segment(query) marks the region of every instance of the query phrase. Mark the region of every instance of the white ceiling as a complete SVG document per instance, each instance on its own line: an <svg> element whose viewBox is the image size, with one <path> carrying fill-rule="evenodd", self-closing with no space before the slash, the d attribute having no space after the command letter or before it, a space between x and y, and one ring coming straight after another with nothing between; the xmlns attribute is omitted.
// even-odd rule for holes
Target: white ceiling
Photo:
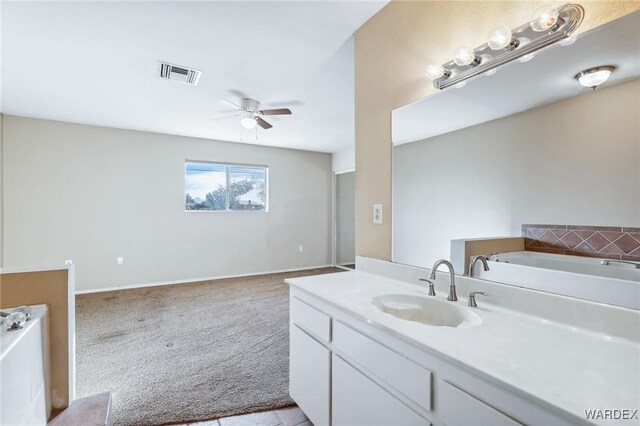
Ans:
<svg viewBox="0 0 640 426"><path fill-rule="evenodd" d="M231 110L218 100L224 98L236 102L244 95L262 102L262 108L291 107L293 116L267 118L275 127L268 130L258 129L258 141L254 131L244 131L243 142L333 153L354 144L353 32L385 5L387 1L338 1L129 2L19 2L3 1L2 6L2 112L7 114L238 142L242 139L238 118L224 118ZM198 87L158 78L158 60L203 70Z"/></svg>
<svg viewBox="0 0 640 426"><path fill-rule="evenodd" d="M591 89L582 87L574 78L577 73L594 66L613 65L617 68L608 81L601 86L603 88L638 78L640 74L640 12L636 12L581 34L575 42L568 46L554 45L538 53L531 61L524 63L516 61L503 66L493 76L478 76L459 89L451 87L392 111L392 140L395 145L421 140L503 117L591 91Z"/></svg>

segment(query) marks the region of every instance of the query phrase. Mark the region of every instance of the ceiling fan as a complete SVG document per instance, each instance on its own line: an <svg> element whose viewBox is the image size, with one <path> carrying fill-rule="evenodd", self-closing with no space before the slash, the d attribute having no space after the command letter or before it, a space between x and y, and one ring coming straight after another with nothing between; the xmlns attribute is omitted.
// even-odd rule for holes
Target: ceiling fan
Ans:
<svg viewBox="0 0 640 426"><path fill-rule="evenodd" d="M241 112L240 117L240 124L247 129L253 129L257 125L264 129L271 129L273 126L262 118L263 116L276 115L292 115L291 109L285 108L260 110L260 103L254 99L244 98L240 100L240 106L228 100L220 100L223 102L231 106Z"/></svg>

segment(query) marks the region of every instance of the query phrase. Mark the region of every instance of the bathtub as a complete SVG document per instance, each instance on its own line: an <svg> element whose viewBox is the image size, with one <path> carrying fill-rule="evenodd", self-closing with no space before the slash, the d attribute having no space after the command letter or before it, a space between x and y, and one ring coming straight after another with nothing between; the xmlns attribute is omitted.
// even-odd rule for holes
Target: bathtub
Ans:
<svg viewBox="0 0 640 426"><path fill-rule="evenodd" d="M490 257L489 266L490 270L485 272L479 263L475 269L475 276L482 279L506 283L539 290L633 309L640 310L640 269L619 264L601 265L603 259L523 251L519 252L500 253Z"/></svg>
<svg viewBox="0 0 640 426"><path fill-rule="evenodd" d="M45 305L32 306L31 318L21 330L7 331L3 323L0 332L0 425L4 426L23 425L46 425L48 417L51 413L49 351L48 310ZM12 309L3 309L5 313Z"/></svg>

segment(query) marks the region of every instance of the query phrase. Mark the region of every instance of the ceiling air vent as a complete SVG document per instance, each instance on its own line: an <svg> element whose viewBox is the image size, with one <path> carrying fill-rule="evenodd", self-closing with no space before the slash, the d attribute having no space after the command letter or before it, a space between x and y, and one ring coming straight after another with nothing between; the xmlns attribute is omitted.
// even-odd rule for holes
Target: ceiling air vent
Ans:
<svg viewBox="0 0 640 426"><path fill-rule="evenodd" d="M186 68L186 67L160 62L160 77L193 85L197 85L201 76L202 72L198 70Z"/></svg>

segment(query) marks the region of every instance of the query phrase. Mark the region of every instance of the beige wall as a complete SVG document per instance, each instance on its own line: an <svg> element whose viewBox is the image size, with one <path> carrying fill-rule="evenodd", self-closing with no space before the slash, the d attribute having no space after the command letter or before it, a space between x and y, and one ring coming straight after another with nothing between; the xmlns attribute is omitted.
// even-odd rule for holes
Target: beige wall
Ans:
<svg viewBox="0 0 640 426"><path fill-rule="evenodd" d="M76 265L76 289L82 290L273 271L331 264L331 212L332 172L331 155L326 154L99 127L17 117L5 115L3 131L4 213L4 267L62 263L71 258ZM269 165L269 212L184 212L184 163L184 159ZM117 256L124 256L124 265L117 265ZM304 246L304 252L297 251L299 244Z"/></svg>
<svg viewBox="0 0 640 426"><path fill-rule="evenodd" d="M506 117L416 142L399 145L393 148L393 261L429 268L438 258L449 258L451 240L507 236L520 236L522 224L551 224L640 227L640 78L630 82L596 90Z"/></svg>
<svg viewBox="0 0 640 426"><path fill-rule="evenodd" d="M356 254L390 260L391 253L391 110L421 98L435 91L431 83L423 74L428 63L443 63L451 59L453 50L463 44L474 47L485 43L488 32L500 25L514 27L528 21L534 10L547 2L527 1L514 2L466 1L455 2L441 1L392 1L355 33L356 48L355 52L356 164ZM578 31L583 32L619 17L640 9L640 1L621 2L580 2L585 8L585 19ZM373 203L383 203L385 223L377 226L372 223L371 212Z"/></svg>
<svg viewBox="0 0 640 426"><path fill-rule="evenodd" d="M69 317L75 315L69 312L69 305L73 306L73 294L70 301L68 290L70 273L68 269L17 273L0 273L0 308L17 307L15 306L44 304L48 305L50 320L50 328L51 395L53 408L64 408L69 404L72 375L69 374L69 348L74 346L69 340L75 338L69 334L69 324L75 322Z"/></svg>

